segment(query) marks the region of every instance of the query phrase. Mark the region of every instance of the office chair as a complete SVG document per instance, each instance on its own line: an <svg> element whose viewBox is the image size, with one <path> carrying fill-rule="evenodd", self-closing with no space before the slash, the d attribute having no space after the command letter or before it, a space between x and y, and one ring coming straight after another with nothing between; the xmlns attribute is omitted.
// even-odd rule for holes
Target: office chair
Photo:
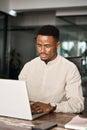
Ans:
<svg viewBox="0 0 87 130"><path fill-rule="evenodd" d="M75 57L67 57L65 58L72 62L76 65L81 75L82 78L82 65L83 57L82 56L79 56ZM85 99L84 105L84 109L82 113L81 111L81 114L87 114L87 88L86 87L82 85L83 95Z"/></svg>
<svg viewBox="0 0 87 130"><path fill-rule="evenodd" d="M83 57L81 56L77 56L75 57L65 57L65 58L74 63L77 67L82 77L82 65Z"/></svg>

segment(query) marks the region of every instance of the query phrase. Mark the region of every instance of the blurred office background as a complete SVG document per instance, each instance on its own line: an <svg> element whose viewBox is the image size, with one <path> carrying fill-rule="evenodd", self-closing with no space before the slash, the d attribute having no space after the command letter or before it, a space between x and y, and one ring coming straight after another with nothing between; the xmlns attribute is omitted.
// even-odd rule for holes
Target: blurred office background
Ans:
<svg viewBox="0 0 87 130"><path fill-rule="evenodd" d="M82 80L83 84L87 84L87 0L53 0L55 1L49 0L43 0L45 1L39 0L0 0L0 78L6 78L17 79L19 73L23 66L26 62L31 60L37 56L37 53L35 47L35 37L38 30L41 26L46 24L50 24L54 25L59 28L60 32L60 38L61 46L59 50L58 49L58 53L65 57L72 56L83 56L83 62L82 71L83 69L82 76ZM11 12L12 10L17 11L15 12Z"/></svg>

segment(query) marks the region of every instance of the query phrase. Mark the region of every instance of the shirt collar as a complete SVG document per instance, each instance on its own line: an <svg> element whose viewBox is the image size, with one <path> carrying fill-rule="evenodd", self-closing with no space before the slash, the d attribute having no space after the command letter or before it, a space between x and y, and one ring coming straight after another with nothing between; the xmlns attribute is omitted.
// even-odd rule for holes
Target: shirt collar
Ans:
<svg viewBox="0 0 87 130"><path fill-rule="evenodd" d="M40 59L42 63L44 63L46 65L50 65L56 63L56 62L58 59L59 55L57 55L57 56L54 60L50 61L46 64L45 63L45 62ZM39 58L40 58L40 57L39 56Z"/></svg>

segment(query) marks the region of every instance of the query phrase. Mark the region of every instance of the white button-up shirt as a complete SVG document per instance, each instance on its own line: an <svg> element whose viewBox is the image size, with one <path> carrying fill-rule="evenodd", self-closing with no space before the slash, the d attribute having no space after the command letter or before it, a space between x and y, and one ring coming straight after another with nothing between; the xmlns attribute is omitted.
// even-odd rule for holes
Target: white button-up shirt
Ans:
<svg viewBox="0 0 87 130"><path fill-rule="evenodd" d="M46 103L50 103L53 105L57 105L55 112L62 112L66 113L67 112L72 113L76 113L81 112L84 108L84 100L82 90L81 81L81 77L77 68L74 64L63 57L59 55L55 59L47 63L47 64L38 57L25 64L19 76L19 80L25 80L28 88L30 99L32 101L38 101Z"/></svg>

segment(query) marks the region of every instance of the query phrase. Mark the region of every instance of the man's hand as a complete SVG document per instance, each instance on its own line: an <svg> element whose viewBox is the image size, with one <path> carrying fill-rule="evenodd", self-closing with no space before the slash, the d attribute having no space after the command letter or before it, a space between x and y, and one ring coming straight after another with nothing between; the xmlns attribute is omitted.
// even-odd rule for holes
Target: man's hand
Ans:
<svg viewBox="0 0 87 130"><path fill-rule="evenodd" d="M47 104L40 102L36 102L31 105L31 109L33 113L39 113L46 112L50 112L54 110L54 107L49 104Z"/></svg>

